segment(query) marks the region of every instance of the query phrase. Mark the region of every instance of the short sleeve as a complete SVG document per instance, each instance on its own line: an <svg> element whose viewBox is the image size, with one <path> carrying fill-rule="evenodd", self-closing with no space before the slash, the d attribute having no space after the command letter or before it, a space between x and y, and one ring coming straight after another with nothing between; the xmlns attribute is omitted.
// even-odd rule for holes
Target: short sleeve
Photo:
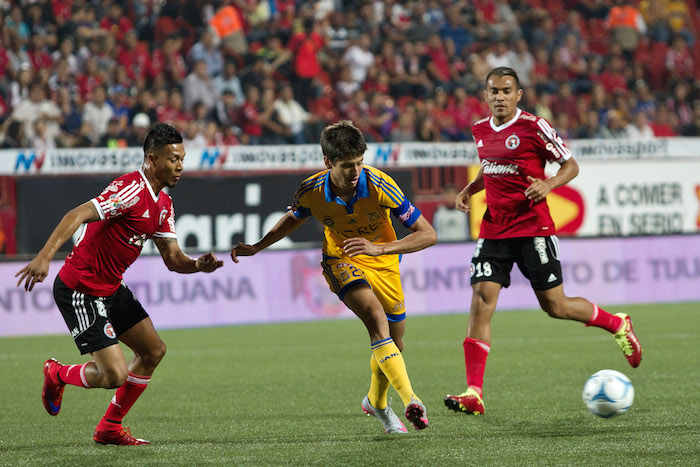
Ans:
<svg viewBox="0 0 700 467"><path fill-rule="evenodd" d="M390 209L392 213L406 228L410 228L414 224L421 214L420 210L411 203L405 196L398 184L388 175L382 172L373 172L368 170L366 173L370 182L376 186L379 199L379 204Z"/></svg>
<svg viewBox="0 0 700 467"><path fill-rule="evenodd" d="M162 219L159 217L159 225L156 231L153 236L163 238L176 238L175 227L174 204L173 206L172 201L168 210L164 210L161 215Z"/></svg>
<svg viewBox="0 0 700 467"><path fill-rule="evenodd" d="M102 220L121 216L128 213L139 200L138 195L141 189L139 182L135 181L128 181L120 179L116 179L107 187L103 191L100 195L91 200L97 210L99 215Z"/></svg>
<svg viewBox="0 0 700 467"><path fill-rule="evenodd" d="M303 183L297 190L294 196L293 201L289 209L290 209L295 217L299 219L303 219L311 216L311 211L309 207L304 205L302 200L304 199L303 195L307 190Z"/></svg>
<svg viewBox="0 0 700 467"><path fill-rule="evenodd" d="M544 157L547 161L562 164L573 156L570 150L566 146L561 138L557 134L553 127L543 118L538 118L536 122L539 138L536 138L538 149L538 153Z"/></svg>

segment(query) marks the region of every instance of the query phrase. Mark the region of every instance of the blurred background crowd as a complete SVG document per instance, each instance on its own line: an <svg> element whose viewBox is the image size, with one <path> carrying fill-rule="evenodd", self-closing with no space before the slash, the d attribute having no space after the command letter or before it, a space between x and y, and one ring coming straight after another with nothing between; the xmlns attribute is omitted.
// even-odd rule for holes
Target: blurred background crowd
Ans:
<svg viewBox="0 0 700 467"><path fill-rule="evenodd" d="M509 66L517 70L525 94L520 107L549 120L563 138L652 138L656 136L700 136L700 21L695 0L642 0L635 3L617 0L315 0L0 0L0 148L118 147L139 146L153 121L169 122L183 133L186 145L291 144L315 143L324 124L349 117L362 129L369 142L444 141L471 141L470 124L488 114L481 92L485 76L492 67Z"/></svg>

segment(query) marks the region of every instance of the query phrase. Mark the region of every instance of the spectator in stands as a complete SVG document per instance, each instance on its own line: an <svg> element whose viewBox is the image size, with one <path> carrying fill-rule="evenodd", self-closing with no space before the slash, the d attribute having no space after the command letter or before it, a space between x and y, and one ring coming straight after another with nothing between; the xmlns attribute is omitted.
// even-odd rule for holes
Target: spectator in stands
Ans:
<svg viewBox="0 0 700 467"><path fill-rule="evenodd" d="M637 141L642 140L652 140L655 136L652 128L649 124L647 114L643 112L637 112L633 117L632 121L625 127L627 138Z"/></svg>
<svg viewBox="0 0 700 467"><path fill-rule="evenodd" d="M417 46L409 42L404 42L401 47L401 52L397 58L399 59L396 70L396 80L404 90L410 90L409 96L416 98L422 98L432 93L434 85L424 67L420 56L416 50ZM400 93L401 97L405 94Z"/></svg>
<svg viewBox="0 0 700 467"><path fill-rule="evenodd" d="M313 79L317 77L321 72L321 67L318 56L319 52L324 45L324 41L320 34L315 30L315 21L311 18L305 18L303 22L303 30L293 35L289 41L288 48L292 53L294 57L294 73L295 79L293 80L295 99L306 109L308 109L309 101L313 96L312 89Z"/></svg>
<svg viewBox="0 0 700 467"><path fill-rule="evenodd" d="M417 140L416 131L415 132L416 122L415 107L411 105L399 113L396 126L392 130L390 136L390 141L395 142L412 142Z"/></svg>
<svg viewBox="0 0 700 467"><path fill-rule="evenodd" d="M460 5L453 5L448 7L445 21L439 31L440 36L444 40L451 39L454 43L458 55L462 55L465 49L469 49L474 42L474 34L467 29L467 25L465 17L460 13Z"/></svg>
<svg viewBox="0 0 700 467"><path fill-rule="evenodd" d="M40 118L45 120L46 131L48 136L52 138L58 138L60 135L60 124L63 120L63 116L58 107L53 101L47 99L45 90L43 85L35 81L31 86L28 98L20 102L14 109L10 118L23 124L23 134L26 139L25 142L32 142L35 135L35 122Z"/></svg>
<svg viewBox="0 0 700 467"><path fill-rule="evenodd" d="M117 62L124 67L128 78L132 80L145 79L152 75L151 66L151 57L145 44L138 41L137 32L134 30L130 30L125 34L123 43L120 44L117 54Z"/></svg>
<svg viewBox="0 0 700 467"><path fill-rule="evenodd" d="M151 127L151 119L146 113L138 113L134 115L131 126L131 131L127 132L127 142L129 147L137 147L142 146L146 136Z"/></svg>
<svg viewBox="0 0 700 467"><path fill-rule="evenodd" d="M103 17L100 21L100 27L114 37L120 42L122 42L126 34L133 29L132 23L124 13L123 9L120 3L115 1L109 5L106 16Z"/></svg>
<svg viewBox="0 0 700 467"><path fill-rule="evenodd" d="M228 127L236 125L238 121L238 107L235 96L230 89L225 89L222 94L220 100L218 101L215 109L217 122L223 127Z"/></svg>
<svg viewBox="0 0 700 467"><path fill-rule="evenodd" d="M100 85L93 90L90 101L85 104L83 114L83 124L88 123L91 129L91 132L89 137L93 143L98 144L102 136L106 133L108 124L114 114L114 110L110 104L106 102L107 94L105 87Z"/></svg>
<svg viewBox="0 0 700 467"><path fill-rule="evenodd" d="M183 135L183 145L189 148L203 148L207 146L207 140L202 131L202 125L200 121L196 120L192 120L185 123L185 131Z"/></svg>
<svg viewBox="0 0 700 467"><path fill-rule="evenodd" d="M151 77L154 78L162 74L167 82L174 83L180 83L187 75L187 68L182 53L183 40L179 33L171 32L164 40L162 47L154 49L152 54L151 69Z"/></svg>
<svg viewBox="0 0 700 467"><path fill-rule="evenodd" d="M82 125L82 108L80 98L78 94L71 93L67 87L58 87L56 94L56 103L59 108L63 118L60 128L63 136L61 142L66 146L73 148L75 141L72 141L72 136L78 134Z"/></svg>
<svg viewBox="0 0 700 467"><path fill-rule="evenodd" d="M208 111L213 109L219 97L217 91L215 84L209 74L207 63L203 60L199 60L194 65L193 71L189 74L183 83L183 87L184 107L185 111L192 111L194 106L195 102L203 102Z"/></svg>
<svg viewBox="0 0 700 467"><path fill-rule="evenodd" d="M214 79L214 83L218 94L222 96L225 91L230 91L234 98L236 106L240 106L244 101L245 97L243 93L241 81L237 74L237 69L235 61L232 58L225 61L223 73Z"/></svg>
<svg viewBox="0 0 700 467"><path fill-rule="evenodd" d="M611 110L608 114L607 124L601 128L601 137L609 139L616 139L625 138L627 135L626 124L620 111L616 110Z"/></svg>
<svg viewBox="0 0 700 467"><path fill-rule="evenodd" d="M670 81L682 80L691 81L694 77L693 71L694 64L687 44L685 40L682 36L678 35L673 38L672 44L666 54L666 69L668 70Z"/></svg>
<svg viewBox="0 0 700 467"><path fill-rule="evenodd" d="M223 55L219 47L214 44L214 38L213 34L209 29L205 29L201 34L198 42L191 47L188 53L188 63L192 70L198 62L203 61L207 64L208 73L210 77L214 77L218 76L222 73L224 66L224 60Z"/></svg>
<svg viewBox="0 0 700 467"><path fill-rule="evenodd" d="M280 38L274 35L267 38L265 46L259 49L256 53L257 56L262 57L263 60L265 73L269 76L273 76L277 79L281 79L288 80L292 78L292 72L289 64L293 57L292 53L284 47Z"/></svg>
<svg viewBox="0 0 700 467"><path fill-rule="evenodd" d="M17 79L11 82L9 88L9 106L14 109L24 100L26 100L29 96L32 80L32 76L31 65L28 63L22 66L17 75Z"/></svg>
<svg viewBox="0 0 700 467"><path fill-rule="evenodd" d="M244 144L257 145L261 144L261 139L263 130L262 125L263 118L260 114L259 102L260 100L260 92L258 86L250 85L245 91L246 99L239 110L239 119L242 132L240 141Z"/></svg>
<svg viewBox="0 0 700 467"><path fill-rule="evenodd" d="M121 122L119 118L114 115L109 121L106 132L101 138L97 146L110 148L112 149L127 147L128 143L122 128Z"/></svg>
<svg viewBox="0 0 700 467"><path fill-rule="evenodd" d="M352 46L349 47L343 57L344 64L350 69L352 78L356 82L360 84L365 80L369 67L373 64L375 59L374 55L370 50L371 40L369 34L361 34Z"/></svg>
<svg viewBox="0 0 700 467"><path fill-rule="evenodd" d="M0 149L6 149L21 148L25 146L25 140L23 131L24 125L20 121L9 118L7 118L0 127Z"/></svg>
<svg viewBox="0 0 700 467"><path fill-rule="evenodd" d="M688 124L682 127L681 132L681 136L696 137L700 137L700 105L696 105L693 111L693 116L692 121Z"/></svg>
<svg viewBox="0 0 700 467"><path fill-rule="evenodd" d="M675 113L677 115L679 122L679 126L682 128L690 124L693 118L693 111L689 102L690 92L690 86L684 81L678 81L673 87L673 91L672 96L667 99L666 104L671 112Z"/></svg>
<svg viewBox="0 0 700 467"><path fill-rule="evenodd" d="M390 136L393 125L398 113L395 103L389 96L378 91L374 91L369 94L369 102L370 102L368 123L369 125L368 131L373 135L376 141L388 141Z"/></svg>
<svg viewBox="0 0 700 467"><path fill-rule="evenodd" d="M310 132L309 125L313 124L317 119L307 111L294 99L292 87L288 84L283 84L280 90L279 96L274 102L274 108L281 124L285 126L288 130L290 135L290 142L294 144L305 144L313 142L310 137Z"/></svg>
<svg viewBox="0 0 700 467"><path fill-rule="evenodd" d="M605 24L609 31L611 41L620 45L623 51L629 55L634 51L637 46L640 36L646 33L646 24L641 14L637 8L632 2L624 0L615 0L615 5L609 11Z"/></svg>
<svg viewBox="0 0 700 467"><path fill-rule="evenodd" d="M525 88L529 87L533 82L532 78L535 62L533 54L530 52L529 47L525 39L518 39L515 43L515 50L511 58L511 63L512 67L517 73L522 87Z"/></svg>
<svg viewBox="0 0 700 467"><path fill-rule="evenodd" d="M671 113L666 105L662 104L657 107L655 112L653 121L650 123L655 137L668 137L677 136L677 117Z"/></svg>
<svg viewBox="0 0 700 467"><path fill-rule="evenodd" d="M599 115L597 111L593 110L590 110L580 117L580 124L577 129L576 134L576 138L581 139L598 139L606 137L602 133L599 121Z"/></svg>

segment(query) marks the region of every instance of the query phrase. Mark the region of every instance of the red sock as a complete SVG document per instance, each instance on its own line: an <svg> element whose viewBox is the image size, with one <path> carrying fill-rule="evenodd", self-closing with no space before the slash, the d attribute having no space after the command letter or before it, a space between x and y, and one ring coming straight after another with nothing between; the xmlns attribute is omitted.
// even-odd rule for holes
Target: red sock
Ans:
<svg viewBox="0 0 700 467"><path fill-rule="evenodd" d="M59 367L57 374L59 380L63 383L78 386L78 387L91 388L85 377L85 367L92 362L88 362L80 365L67 365Z"/></svg>
<svg viewBox="0 0 700 467"><path fill-rule="evenodd" d="M611 314L593 304L593 313L591 319L585 326L592 326L602 328L613 334L617 332L621 327L624 321L619 317Z"/></svg>
<svg viewBox="0 0 700 467"><path fill-rule="evenodd" d="M114 431L120 429L122 420L133 405L146 388L151 376L144 376L136 375L130 372L126 382L118 388L115 395L112 399L109 407L97 427L98 430Z"/></svg>
<svg viewBox="0 0 700 467"><path fill-rule="evenodd" d="M468 386L474 388L480 395L482 394L483 378L486 361L490 350L490 345L483 341L467 337L463 343L465 359L466 377Z"/></svg>

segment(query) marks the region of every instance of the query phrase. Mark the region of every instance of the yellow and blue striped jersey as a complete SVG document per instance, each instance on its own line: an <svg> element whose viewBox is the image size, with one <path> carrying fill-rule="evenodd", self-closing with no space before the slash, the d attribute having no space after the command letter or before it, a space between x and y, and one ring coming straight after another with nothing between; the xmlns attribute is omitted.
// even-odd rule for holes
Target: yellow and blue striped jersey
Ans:
<svg viewBox="0 0 700 467"><path fill-rule="evenodd" d="M331 187L329 169L313 175L302 182L297 191L291 208L295 216L300 219L312 216L324 224L324 235L323 254L328 257L339 258L346 256L342 248L344 239L356 237L363 237L374 243L380 244L395 241L397 237L390 218L390 212L407 228L411 227L421 215L420 211L407 199L398 185L389 175L373 167L365 166L359 177L355 193L348 204L334 194ZM374 268L390 267L398 261L398 255L385 255L374 257L360 255L353 258L353 261Z"/></svg>

